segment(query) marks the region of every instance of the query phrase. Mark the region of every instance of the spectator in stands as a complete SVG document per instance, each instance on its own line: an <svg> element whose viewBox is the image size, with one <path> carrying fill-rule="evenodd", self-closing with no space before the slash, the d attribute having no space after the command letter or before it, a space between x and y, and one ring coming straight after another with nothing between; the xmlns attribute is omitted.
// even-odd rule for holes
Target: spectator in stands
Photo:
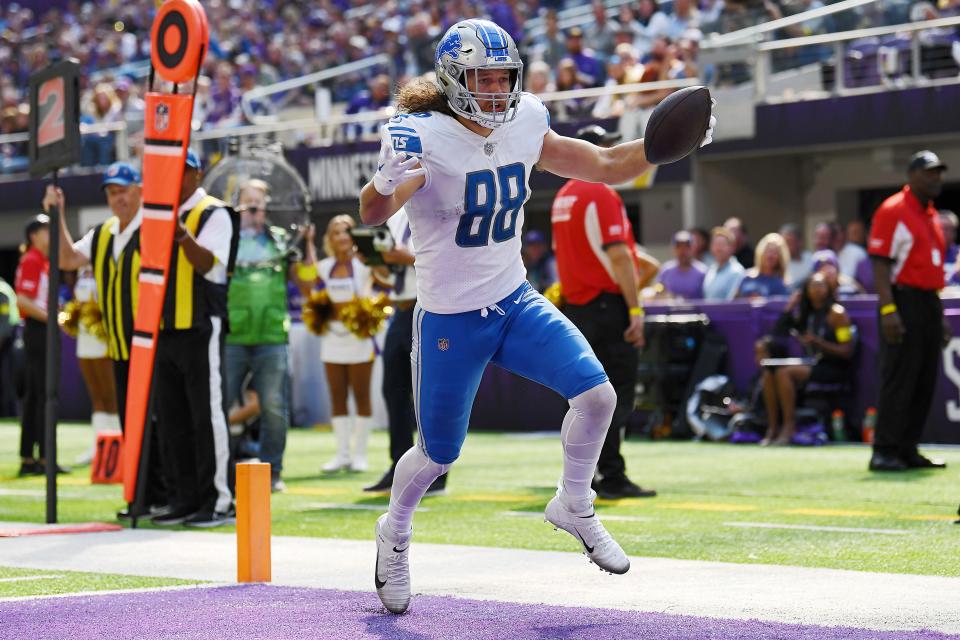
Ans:
<svg viewBox="0 0 960 640"><path fill-rule="evenodd" d="M955 270L955 263L958 255L957 232L960 223L956 214L948 209L940 209L938 215L946 246L944 261L945 265L949 266L953 265Z"/></svg>
<svg viewBox="0 0 960 640"><path fill-rule="evenodd" d="M627 42L633 46L638 46L645 34L644 28L638 20L630 3L620 4L618 16L618 27L615 39L619 40L618 44Z"/></svg>
<svg viewBox="0 0 960 640"><path fill-rule="evenodd" d="M234 83L235 76L232 65L228 62L220 62L216 67L209 99L210 103L206 121L207 128L213 128L230 127L239 124L240 110L240 93L238 88Z"/></svg>
<svg viewBox="0 0 960 640"><path fill-rule="evenodd" d="M532 45L538 58L545 63L552 69L556 69L561 61L567 54L564 38L559 29L556 10L550 9L544 13L544 33L534 40Z"/></svg>
<svg viewBox="0 0 960 640"><path fill-rule="evenodd" d="M643 29L636 44L639 54L643 57L650 52L656 39L666 36L669 29L669 20L665 14L659 10L659 0L639 0L637 20Z"/></svg>
<svg viewBox="0 0 960 640"><path fill-rule="evenodd" d="M768 417L768 430L760 445L789 445L795 431L795 410L798 390L808 383L839 384L849 379L852 359L855 350L854 329L845 309L836 302L824 274L816 273L807 280L794 317L791 310L787 312L789 329L803 347L808 356L817 358L815 364L768 367L763 370L763 395Z"/></svg>
<svg viewBox="0 0 960 640"><path fill-rule="evenodd" d="M592 49L584 48L583 43L584 31L579 27L572 27L566 31L566 45L567 55L575 64L579 82L586 87L600 86L604 80L604 72L602 63Z"/></svg>
<svg viewBox="0 0 960 640"><path fill-rule="evenodd" d="M538 230L529 230L522 236L522 258L527 271L527 278L531 285L541 293L558 280L556 262L545 234Z"/></svg>
<svg viewBox="0 0 960 640"><path fill-rule="evenodd" d="M104 82L97 84L84 106L81 121L93 124L102 124L123 121L124 117L123 106L116 94L112 85ZM110 132L95 134L89 134L83 137L82 144L81 164L85 166L93 166L108 165L113 162L115 155L115 134Z"/></svg>
<svg viewBox="0 0 960 640"><path fill-rule="evenodd" d="M711 250L715 263L710 266L704 279L703 296L705 300L733 300L746 271L734 255L736 241L732 232L725 227L715 227L711 234Z"/></svg>
<svg viewBox="0 0 960 640"><path fill-rule="evenodd" d="M615 35L618 25L613 21L607 18L605 4L603 0L593 0L591 7L593 16L593 20L586 30L585 35L587 39L601 56L605 58L609 56L613 53Z"/></svg>
<svg viewBox="0 0 960 640"><path fill-rule="evenodd" d="M11 173L25 170L28 165L28 141L17 143L5 143L0 146L0 173ZM27 128L23 123L21 112L28 113L29 108L26 104L9 106L3 109L2 118L0 122L0 134L26 133Z"/></svg>
<svg viewBox="0 0 960 640"><path fill-rule="evenodd" d="M349 115L365 112L374 111L385 108L391 104L391 89L390 78L385 74L380 74L370 79L368 83L368 89L357 94L350 102L345 113ZM358 123L348 126L352 137L361 137L369 135L377 135L381 121L371 121L364 123Z"/></svg>
<svg viewBox="0 0 960 640"><path fill-rule="evenodd" d="M693 0L673 0L673 12L668 16L668 22L666 35L675 41L683 37L684 33L690 29L699 29L700 25L700 12Z"/></svg>
<svg viewBox="0 0 960 640"><path fill-rule="evenodd" d="M846 236L848 242L864 248L866 247L867 235L867 229L863 220L858 217L848 222L846 228Z"/></svg>
<svg viewBox="0 0 960 640"><path fill-rule="evenodd" d="M546 62L542 61L534 61L527 66L527 76L524 82L524 90L528 91L534 95L538 95L556 90L551 77L552 71ZM553 103L545 103L549 111Z"/></svg>
<svg viewBox="0 0 960 640"><path fill-rule="evenodd" d="M668 40L662 36L654 40L645 64L643 66L641 82L657 82L669 79L673 61L670 52L670 46ZM644 108L653 107L674 91L670 89L660 89L640 92L636 100L637 106Z"/></svg>
<svg viewBox="0 0 960 640"><path fill-rule="evenodd" d="M790 259L788 264L786 281L792 288L799 288L810 274L812 266L811 261L811 252L803 250L803 239L801 231L797 225L791 223L781 226L780 235L784 238L790 255Z"/></svg>
<svg viewBox="0 0 960 640"><path fill-rule="evenodd" d="M703 295L703 283L707 270L706 266L694 259L693 250L693 237L688 231L682 230L674 234L672 244L674 258L663 265L657 280L663 289L663 294L669 297L683 299L701 299Z"/></svg>
<svg viewBox="0 0 960 640"><path fill-rule="evenodd" d="M783 237L775 232L763 237L756 247L755 260L756 267L747 270L738 290L737 297L748 298L760 297L765 298L788 295L789 291L786 281L787 266L789 262L789 251Z"/></svg>
<svg viewBox="0 0 960 640"><path fill-rule="evenodd" d="M749 242L747 226L738 217L730 217L724 223L724 227L731 231L735 239L735 255L742 266L746 269L753 267L755 258L754 249Z"/></svg>
<svg viewBox="0 0 960 640"><path fill-rule="evenodd" d="M592 111L595 100L588 98L570 98L565 100L554 103L554 109L559 121L582 119L589 115ZM570 58L564 58L560 63L556 75L556 91L566 91L584 88L584 85L580 82L576 63Z"/></svg>
<svg viewBox="0 0 960 640"><path fill-rule="evenodd" d="M695 227L688 230L693 240L693 253L694 259L702 263L708 268L714 261L713 257L710 253L710 243L711 237L708 231L700 227Z"/></svg>
<svg viewBox="0 0 960 640"><path fill-rule="evenodd" d="M816 251L828 250L833 251L833 244L835 231L832 225L826 222L822 222L817 224L814 230L814 245L813 250Z"/></svg>
<svg viewBox="0 0 960 640"><path fill-rule="evenodd" d="M843 226L839 224L835 224L835 229L833 237L833 248L838 260L841 273L850 278L855 278L857 265L867 256L866 250L861 246L852 242L847 239L846 232Z"/></svg>
<svg viewBox="0 0 960 640"><path fill-rule="evenodd" d="M856 280L841 273L838 258L831 249L816 251L811 257L813 273L822 273L825 277L832 290L834 297L840 298L863 293L863 289Z"/></svg>

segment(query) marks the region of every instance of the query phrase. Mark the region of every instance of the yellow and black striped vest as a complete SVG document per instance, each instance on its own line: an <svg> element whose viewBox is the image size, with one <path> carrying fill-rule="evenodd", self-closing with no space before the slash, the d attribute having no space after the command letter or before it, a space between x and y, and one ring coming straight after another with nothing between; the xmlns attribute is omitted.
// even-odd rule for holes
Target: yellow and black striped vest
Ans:
<svg viewBox="0 0 960 640"><path fill-rule="evenodd" d="M92 241L92 260L102 318L106 330L109 357L114 360L128 361L138 297L138 280L140 268L140 229L135 230L120 254L118 260L114 260L113 245L115 238L113 231L114 225L119 225L117 217L112 217L94 229Z"/></svg>
<svg viewBox="0 0 960 640"><path fill-rule="evenodd" d="M203 326L211 316L227 319L227 291L235 260L239 237L238 215L220 199L207 195L191 210L180 214L180 218L188 232L196 239L214 211L219 208L225 208L230 216L232 227L232 234L227 272L227 284L218 284L211 282L195 270L187 258L182 248L176 245L172 253L162 316L162 329L167 330L180 330Z"/></svg>

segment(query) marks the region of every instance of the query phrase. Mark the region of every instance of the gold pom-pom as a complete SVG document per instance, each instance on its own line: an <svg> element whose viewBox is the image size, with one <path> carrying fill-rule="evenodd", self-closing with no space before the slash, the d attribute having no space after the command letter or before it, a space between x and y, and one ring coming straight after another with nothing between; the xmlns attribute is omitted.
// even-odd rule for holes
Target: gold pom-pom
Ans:
<svg viewBox="0 0 960 640"><path fill-rule="evenodd" d="M62 330L69 336L74 338L78 335L82 304L76 300L71 300L65 304L58 314L58 322Z"/></svg>
<svg viewBox="0 0 960 640"><path fill-rule="evenodd" d="M309 330L316 335L322 335L326 332L327 326L333 314L333 306L330 300L328 292L324 289L312 291L302 307L302 315L303 321Z"/></svg>
<svg viewBox="0 0 960 640"><path fill-rule="evenodd" d="M544 297L558 308L562 308L565 304L565 300L563 296L562 287L560 282L556 282L549 287L544 291Z"/></svg>
<svg viewBox="0 0 960 640"><path fill-rule="evenodd" d="M384 323L394 311L388 298L384 293L373 298L365 297L361 298L356 297L341 308L339 314L339 319L352 334L361 339L370 338L378 334Z"/></svg>
<svg viewBox="0 0 960 640"><path fill-rule="evenodd" d="M80 320L87 332L100 341L105 341L107 338L107 331L103 321L103 316L99 305L94 301L89 301L81 304L80 315Z"/></svg>

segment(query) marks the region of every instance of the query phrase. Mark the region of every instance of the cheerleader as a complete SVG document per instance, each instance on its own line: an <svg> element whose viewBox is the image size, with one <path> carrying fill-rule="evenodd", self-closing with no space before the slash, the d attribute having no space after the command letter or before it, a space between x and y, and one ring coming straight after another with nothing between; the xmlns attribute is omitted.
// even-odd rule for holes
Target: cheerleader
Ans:
<svg viewBox="0 0 960 640"><path fill-rule="evenodd" d="M323 240L323 247L327 257L317 263L317 284L326 290L333 310L321 342L321 358L324 363L332 404L332 425L336 440L337 450L335 457L321 468L327 473L346 469L359 472L368 470L367 444L372 421L370 386L373 364L376 353L373 338L357 338L338 318L339 311L354 298L371 296L374 286L384 287L385 276L379 275L369 268L358 258L350 230L356 224L349 215L337 215L328 224ZM353 392L357 414L352 420L348 413L348 393ZM312 243L308 243L308 253L313 251Z"/></svg>
<svg viewBox="0 0 960 640"><path fill-rule="evenodd" d="M78 324L76 343L76 353L81 373L88 391L93 409L92 424L94 435L94 442L90 449L75 460L78 465L89 464L93 457L97 431L120 431L112 360L108 356L108 346L103 333L96 334L84 319L81 311L81 320ZM96 297L96 282L90 265L79 268L74 288L74 299L85 308L98 304Z"/></svg>

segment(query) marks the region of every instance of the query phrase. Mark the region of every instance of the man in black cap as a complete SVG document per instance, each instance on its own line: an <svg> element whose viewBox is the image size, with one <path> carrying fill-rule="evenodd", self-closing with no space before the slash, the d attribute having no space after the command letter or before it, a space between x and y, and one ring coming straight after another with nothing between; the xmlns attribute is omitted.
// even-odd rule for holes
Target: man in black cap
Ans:
<svg viewBox="0 0 960 640"><path fill-rule="evenodd" d="M952 335L937 291L944 286L944 259L946 247L934 200L941 192L943 174L947 168L932 151L921 151L911 156L907 169L908 181L902 190L883 202L874 215L868 247L872 262L879 307L881 371L878 412L873 454L868 467L873 471L901 471L912 468L944 468L943 461L927 459L917 450L936 386L941 351Z"/></svg>
<svg viewBox="0 0 960 640"><path fill-rule="evenodd" d="M620 452L622 432L634 403L638 357L637 348L644 344L643 313L638 300L638 260L632 229L622 200L613 189L603 184L570 180L560 190L554 200L551 217L558 272L565 300L563 311L584 335L599 359L617 394L617 404L599 457L593 488L601 498L649 497L656 495L655 491L642 488L630 481L625 472L625 462ZM599 146L609 147L621 138L620 134L593 124L578 131L576 137Z"/></svg>
<svg viewBox="0 0 960 640"><path fill-rule="evenodd" d="M20 450L21 464L18 476L41 475L45 472L45 447L44 432L46 369L46 325L48 318L47 304L49 280L49 217L42 213L30 218L25 226L25 243L21 248L21 257L16 271L15 288L20 316L23 321L23 340L25 354L21 405L22 413Z"/></svg>

